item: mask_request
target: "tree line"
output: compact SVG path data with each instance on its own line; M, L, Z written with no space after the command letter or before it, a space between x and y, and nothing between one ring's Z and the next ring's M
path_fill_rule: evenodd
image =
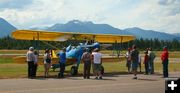
M73 40L69 40L62 42L43 41L24 40L18 40L14 39L9 36L5 36L7 37L0 38L0 49L19 49L17 50L27 49L31 46L33 46L37 49L43 50L44 49L63 49L61 48L66 47L71 44L75 46L82 42L82 41ZM126 49L134 44L141 50L145 50L145 49L150 47L154 50L162 50L163 46L167 46L169 50L176 51L180 51L180 41L179 41L175 39L170 41L166 40L152 39L145 39L139 38L141 39L136 39L133 41L128 42L124 43L112 44L112 46L105 48L107 49L111 49L111 50L118 47L118 49Z

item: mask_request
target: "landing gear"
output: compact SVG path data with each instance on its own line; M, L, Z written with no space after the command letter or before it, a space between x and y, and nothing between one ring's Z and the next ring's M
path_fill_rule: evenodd
M72 66L71 69L71 74L72 76L76 76L78 74L78 70L77 66Z
M51 68L53 71L53 72L57 69L55 68L60 68L60 64L53 64L52 63Z

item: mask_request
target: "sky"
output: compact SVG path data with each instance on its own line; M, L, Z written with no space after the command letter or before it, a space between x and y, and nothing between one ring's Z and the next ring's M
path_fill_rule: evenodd
M12 24L19 29L28 29L34 27L43 27L50 26L57 23L66 23L71 20L90 21L97 24L108 24L116 28L123 29L134 27L139 27L143 29L149 30L153 30L161 32L172 33L180 33L180 0L0 0L0 17L3 18Z

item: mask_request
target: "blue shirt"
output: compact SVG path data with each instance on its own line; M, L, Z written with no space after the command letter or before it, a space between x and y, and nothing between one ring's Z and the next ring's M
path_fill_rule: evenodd
M66 53L62 52L59 53L60 63L66 63Z

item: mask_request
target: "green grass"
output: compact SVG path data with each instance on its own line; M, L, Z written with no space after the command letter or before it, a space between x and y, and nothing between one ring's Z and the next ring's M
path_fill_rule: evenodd
M169 57L172 58L180 58L180 51L169 51ZM101 51L101 53L106 54L111 54L109 55L116 54L117 54L116 51L106 50L105 51ZM162 53L162 51L154 51L156 56L156 57L160 57ZM121 51L121 54L124 54L128 51ZM144 55L144 51L140 51L140 54Z
M174 52L170 51L169 54L169 58L180 58L180 51L172 51ZM159 57L161 56L162 52L163 51L155 51L156 56Z
M0 50L0 54L25 54L27 51L28 50Z
M0 64L4 64L13 63L13 59L11 58L5 58L1 57L0 60Z
M10 64L6 64L2 63L4 64L0 64L0 78L23 78L27 77L27 65L25 64L12 64L14 63ZM125 65L125 62L117 63L119 62L116 62L112 63L103 63L103 65L105 69L105 73L109 73L113 74L114 73L119 74L128 72L127 71L127 69ZM170 63L169 66L169 71L171 72L180 71L180 63ZM37 73L37 76L43 76L44 72L44 70L43 65L39 65ZM155 63L155 72L162 72L162 64L160 63ZM50 74L50 75L54 77L58 73L58 69L57 68L55 72L54 73L51 69ZM83 70L82 67L83 69L83 64L80 64L79 70L79 74L82 74ZM70 73L69 72L71 66L67 66L69 67L66 67L66 73L65 73L66 75ZM144 66L142 63L142 71L144 71ZM92 74L92 71L91 72Z
M0 78L18 78L23 76L27 74L25 72L27 71L25 69L27 68L26 65L22 64L1 64L0 67Z

